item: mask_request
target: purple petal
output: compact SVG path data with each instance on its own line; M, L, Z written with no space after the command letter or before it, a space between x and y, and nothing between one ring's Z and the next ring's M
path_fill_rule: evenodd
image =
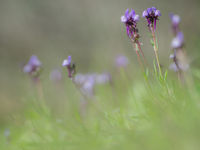
M24 66L23 71L25 73L30 73L32 70L32 66L29 64L28 64Z
M148 16L148 14L146 10L144 10L143 13L143 15L142 15L144 18Z
M125 17L128 18L129 16L129 10L128 8L125 12Z
M121 22L123 23L127 22L127 18L125 16L121 16Z
M152 13L152 8L147 8L147 13L150 14Z
M156 10L155 12L155 16L161 16L161 14L159 10Z
M70 61L69 63L68 59L65 59L62 64L63 67L68 66L70 65Z
M139 21L139 15L135 15L134 17L134 21L137 21L135 22Z
M127 30L127 34L129 37L130 33L130 30L128 25L126 29Z
M36 55L32 55L30 59L28 64L35 66L41 66L41 63Z
M152 9L155 13L157 9L154 7L152 7Z
M134 18L135 14L135 12L132 8L129 14L129 18L130 17Z

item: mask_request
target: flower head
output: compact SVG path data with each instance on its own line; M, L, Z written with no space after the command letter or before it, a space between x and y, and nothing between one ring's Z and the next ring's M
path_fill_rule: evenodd
M179 25L181 20L179 15L177 15L172 13L171 12L170 17L172 24L172 29L175 34L177 34L179 31Z
M176 36L172 41L171 46L173 49L178 49L183 47L184 43L184 36L182 32L178 32Z
M138 20L139 22L139 14L138 16L132 8L130 12L128 8L125 12L125 15L123 16L121 16L121 22L125 24L126 25L127 33L127 34L129 37L130 38L134 40L137 36L139 34L135 34L138 32L137 25Z
M129 63L129 61L127 57L122 55L121 55L117 57L115 61L115 65L120 68L122 67L126 67Z
M38 76L39 74L39 72L41 68L41 63L38 58L37 56L33 55L32 55L28 63L24 66L23 70L24 72L29 74L33 76Z
M143 15L142 15L145 19L146 17L147 23L148 21L148 26L153 27L154 27L154 31L156 28L156 23L159 18L161 15L160 11L154 7L150 7L152 8L147 8L147 9L143 11Z
M67 67L68 71L68 77L71 78L72 78L75 73L75 65L76 64L72 63L71 58L71 56L68 56L68 59L65 59L62 64L63 67Z

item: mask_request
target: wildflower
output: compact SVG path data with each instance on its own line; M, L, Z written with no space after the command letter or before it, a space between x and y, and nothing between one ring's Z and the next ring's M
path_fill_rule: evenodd
M128 8L125 12L125 15L123 16L121 16L121 22L125 24L126 26L127 34L130 39L134 40L138 38L139 38L137 26L137 22L139 21L139 14L138 16L132 8L130 12Z
M67 57L69 58L64 60L62 65L63 67L67 67L68 71L68 77L71 78L72 78L75 73L75 65L76 64L72 63L71 58L71 56L69 56Z
M94 92L95 80L92 76L89 76L84 83L81 88L81 91L84 92L82 93L88 97L93 97L94 96Z
M129 63L129 61L127 57L122 55L121 55L117 56L117 57L115 61L115 65L120 68L122 67L126 67Z
M177 15L172 13L171 12L170 17L172 24L172 29L175 35L176 34L179 32L179 25L181 20L179 15Z
M182 32L178 32L180 33L177 33L176 37L172 40L171 47L174 49L178 49L183 47L184 43L184 36Z
M143 15L142 15L144 19L145 17L148 23L148 26L151 27L153 27L155 32L156 28L157 21L161 15L160 11L154 7L150 8L147 8L147 9L143 11Z
M37 56L33 55L32 55L28 63L24 66L23 70L24 72L29 74L34 77L37 77L38 76L41 69L41 63L38 58Z
M169 69L173 70L175 72L183 71L187 71L189 68L189 64L185 63L175 62L177 63L174 62L170 65Z
M50 77L50 80L54 82L58 82L62 80L62 75L60 71L61 70L55 69L50 73L49 79Z
M111 81L111 77L110 74L106 73L101 74L93 73L91 74L79 74L75 75L74 80L73 80L75 84L76 84L78 88L79 87L83 95L88 96L86 97L90 98L94 96L94 92L95 86L101 84L105 84Z

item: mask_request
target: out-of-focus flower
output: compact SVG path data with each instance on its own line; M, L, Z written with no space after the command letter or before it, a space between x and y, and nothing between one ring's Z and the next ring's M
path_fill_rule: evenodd
M179 70L178 66L174 63L172 63L169 67L169 69L175 71L173 72L178 72Z
M116 56L115 65L120 68L123 67L125 68L129 63L129 61L127 57L122 55L119 55L117 58Z
M68 77L71 78L74 76L75 72L75 65L76 64L72 63L71 58L71 56L68 56L68 59L65 59L62 64L63 67L67 67L68 71Z
M157 21L161 15L160 11L154 7L150 7L152 8L147 8L147 9L143 11L143 15L142 15L145 19L146 17L146 19L148 23L149 28L150 27L154 27L154 30L156 30L156 27Z
M105 84L110 82L111 81L111 77L110 74L106 73L101 74L93 73L91 74L79 74L75 75L74 79L74 83L78 86L83 94L90 98L94 96L94 91L95 85L101 84Z
M60 71L61 70L55 69L50 73L49 79L50 77L50 80L54 82L58 82L62 80L62 75Z
M187 71L189 68L189 64L184 63L186 64L180 63L177 62L177 65L176 63L172 63L169 68L170 69L176 72L181 71Z
M33 55L32 55L28 63L24 66L23 71L26 73L31 74L29 75L36 77L34 76L38 76L41 68L41 63L38 58L37 56Z
M140 38L137 36L140 36L136 33L138 32L137 25L138 20L139 22L139 14L138 16L132 8L130 12L128 8L125 12L125 15L123 16L121 16L121 22L125 24L126 26L127 35L132 39L135 40L135 38Z
M81 89L82 92L88 97L93 97L94 96L94 92L95 80L93 77L89 76L82 86Z
M179 15L173 14L171 12L170 16L172 23L173 27L174 26L180 25L179 24L181 20Z
M184 43L184 36L182 32L178 32L180 33L177 33L176 37L172 40L171 47L174 49L178 49L183 47Z
M179 15L177 15L172 13L171 12L170 17L172 24L172 29L175 35L176 34L179 32L179 25L181 20Z

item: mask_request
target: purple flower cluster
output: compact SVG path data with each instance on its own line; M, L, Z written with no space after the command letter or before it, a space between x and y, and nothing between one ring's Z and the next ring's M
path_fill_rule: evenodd
M160 11L154 7L150 7L152 8L147 8L147 9L143 11L143 15L142 15L144 19L145 17L148 23L148 25L150 28L153 27L155 32L156 28L157 21L161 15Z
M64 60L62 65L63 67L67 67L68 73L68 77L71 78L74 76L75 72L75 65L76 64L72 63L71 58L71 56L69 56L67 57L69 58Z
M101 84L105 84L110 82L111 80L111 79L110 75L106 73L101 74L97 74L95 73L93 74L77 74L74 78L74 80L73 80L75 84L79 87L82 93L83 94L88 98L90 98L94 96L94 91L95 85Z
M174 14L170 14L170 17L172 25L172 30L175 36L172 40L171 45L171 46L173 50L173 54L169 56L171 57L170 58L174 61L173 62L170 66L169 68L174 71L177 72L182 73L180 72L185 71L189 68L189 64L186 61L184 57L184 54L182 49L184 45L184 36L182 32L180 30L180 26L179 28L180 23L180 19L181 20L179 16Z
M24 66L23 70L24 72L29 74L31 76L35 78L36 77L38 77L41 69L41 65L42 65L40 61L37 56L33 55L32 55L28 63Z
M179 49L183 47L184 43L184 36L182 32L180 30L179 24L180 26L180 20L181 20L179 15L173 14L171 12L170 17L172 25L172 30L175 36L172 41L171 46L173 49Z
M138 16L132 8L130 12L128 8L125 12L125 15L123 16L121 16L121 22L125 24L126 26L127 35L128 35L130 39L134 40L138 38L139 38L137 26L137 22L139 21L139 14Z

